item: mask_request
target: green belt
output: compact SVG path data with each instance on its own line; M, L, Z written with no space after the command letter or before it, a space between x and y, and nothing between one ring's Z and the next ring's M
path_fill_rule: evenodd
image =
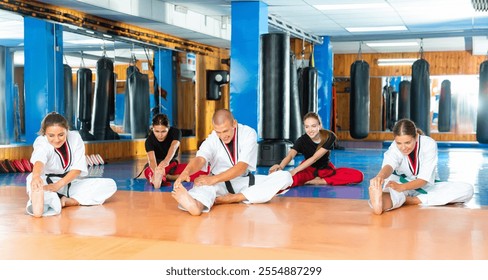
M393 174L399 176L400 178L400 182L402 183L406 183L410 182L406 179L406 175L402 174L400 174L400 175L395 172L393 172ZM421 188L418 188L414 190L416 191L423 194L427 194L427 190L426 192L425 190Z

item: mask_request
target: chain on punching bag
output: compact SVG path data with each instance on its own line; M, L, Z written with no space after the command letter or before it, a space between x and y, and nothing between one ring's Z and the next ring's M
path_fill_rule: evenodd
M369 131L370 99L370 95L369 91L370 87L369 64L363 60L356 60L351 66L350 74L351 78L350 108L350 134L352 138L359 139L367 138Z
M430 135L430 123L431 125L430 116L430 82L429 63L424 59L422 58L415 61L412 66L412 73L410 105L410 113L411 119L416 125L419 128L423 131L425 135Z
M448 79L441 82L441 89L440 93L438 117L438 132L449 132L451 129L451 83Z
M484 144L488 143L488 109L487 111L488 105L488 60L481 63L479 73L479 80L480 82L479 87L478 108L477 115L477 119L476 138L478 142Z

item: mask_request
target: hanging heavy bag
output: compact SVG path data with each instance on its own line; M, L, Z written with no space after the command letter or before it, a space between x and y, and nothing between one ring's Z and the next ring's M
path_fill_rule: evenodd
M451 82L448 80L444 80L441 84L441 89L439 101L438 116L438 132L449 132L451 129Z
M290 117L290 77L289 73L290 69L289 58L290 49L289 42L289 35L285 33L270 33L261 35L262 47L261 90L261 104L260 108L261 122L261 133L263 139L275 139L280 140L289 139Z
M290 135L289 140L294 143L302 134L302 120L301 116L299 95L298 82L297 71L296 67L297 67L295 56L292 52L290 55Z
M95 140L95 137L90 133L91 127L92 100L92 71L88 68L79 68L77 72L77 90L78 94L77 109L77 114L80 124L79 132L83 140L88 141Z
M398 101L398 119L410 119L410 94L411 82L409 81L401 81L399 86L400 88L399 96Z
M425 135L430 135L430 126L431 122L430 115L430 84L429 63L424 59L418 59L413 63L412 68L411 94L410 101L410 112L411 120L415 123L417 127L421 129Z
M351 65L350 77L351 76L350 110L350 134L352 138L359 139L367 138L369 131L370 94L369 91L370 87L369 70L369 65L366 61L358 60Z
M110 124L109 113L109 100L110 92L114 90L114 84L113 64L112 60L106 57L102 57L97 62L96 70L97 72L95 87L95 93L93 98L92 125L92 133L96 140L107 140L113 137L107 133Z
M479 73L479 91L478 104L477 119L476 138L478 142L484 144L488 143L488 109L487 111L488 105L488 61L481 62Z

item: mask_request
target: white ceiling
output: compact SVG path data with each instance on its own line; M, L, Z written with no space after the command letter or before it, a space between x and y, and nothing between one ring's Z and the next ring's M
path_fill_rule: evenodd
M285 22L300 30L318 36L330 36L334 53L358 53L360 41L362 53L407 52L419 52L421 43L424 51L468 51L474 54L483 55L488 52L488 12L475 12L470 0L262 0L268 7L269 15ZM41 0L47 3L70 8L110 19L137 25L186 39L214 46L230 48L231 0L170 0L166 1L160 0ZM0 45L19 45L22 41L22 34L13 23L16 17L10 13L0 13ZM320 4L364 4L366 3L377 3L386 4L383 8L321 11L313 6ZM345 28L354 27L370 27L406 25L407 31L350 33ZM369 47L367 43L376 42L402 42L400 41L416 42L416 45L405 47ZM204 23L199 22L204 18Z

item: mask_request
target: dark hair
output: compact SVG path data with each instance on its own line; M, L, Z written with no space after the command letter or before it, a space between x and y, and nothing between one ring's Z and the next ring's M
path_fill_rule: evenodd
M51 126L55 126L56 125L64 128L69 131L69 127L68 122L65 117L61 115L56 112L52 112L47 114L44 118L41 123L41 127L38 133L40 135L45 135L46 129Z
M311 118L313 118L317 120L321 126L322 122L320 117L317 113L313 112L309 112L305 114L303 118L303 123L306 119Z
M152 122L152 126L161 125L168 127L169 127L169 120L167 115L165 114L157 114L153 117Z
M423 133L421 129L417 128L414 122L408 119L402 119L398 121L397 122L393 128L393 135L395 136L399 136L408 135L414 137L418 134L422 135Z
M316 151L323 147L327 140L328 142L329 140L329 138L333 137L333 141L334 143L337 138L334 132L333 132L329 130L324 129L320 129L319 132L321 140L317 147Z

